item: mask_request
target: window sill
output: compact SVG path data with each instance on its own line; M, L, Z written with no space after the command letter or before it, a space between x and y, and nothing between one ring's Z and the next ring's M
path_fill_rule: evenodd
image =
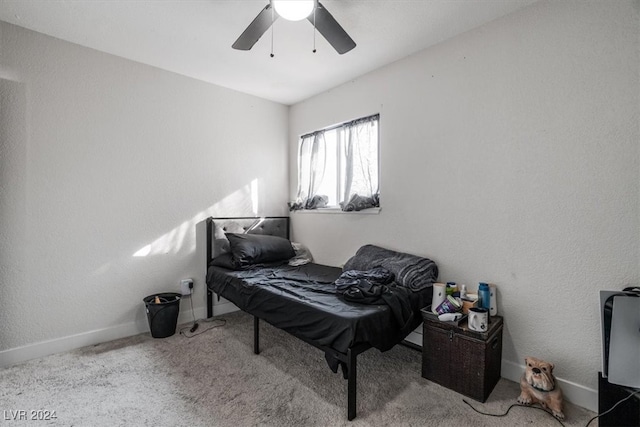
M290 213L297 214L342 214L346 215L363 214L379 214L382 208L378 207L376 208L372 208L364 209L360 211L343 211L339 208L323 208L313 209L299 210L293 211Z

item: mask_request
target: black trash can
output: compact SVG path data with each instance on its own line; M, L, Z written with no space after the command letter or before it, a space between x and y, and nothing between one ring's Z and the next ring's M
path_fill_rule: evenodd
M160 293L148 296L143 299L146 307L146 312L152 337L157 338L163 338L171 336L175 334L179 312L179 307L181 294L177 293Z

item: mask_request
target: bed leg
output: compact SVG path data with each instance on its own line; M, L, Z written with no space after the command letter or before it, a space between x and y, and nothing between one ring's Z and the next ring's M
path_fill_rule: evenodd
M213 292L209 289L207 287L207 318L209 318L213 317Z
M356 393L357 371L357 355L352 349L348 349L347 355L348 359L347 367L348 373L348 419L349 421L353 420L356 416Z
M259 318L256 316L254 316L254 354L259 354Z

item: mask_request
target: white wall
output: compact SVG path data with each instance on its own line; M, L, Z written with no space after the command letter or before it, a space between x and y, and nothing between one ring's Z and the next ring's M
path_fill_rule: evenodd
M500 314L505 316L503 376L519 377L524 356L537 356L556 363L556 373L570 390L570 399L594 410L600 357L598 290L619 288L639 281L639 139L639 1L541 2L359 78L347 84L293 106L290 113L290 198L295 195L297 136L341 121L381 112L381 213L377 215L293 214L293 238L308 245L317 261L339 266L363 244L370 243L430 257L439 264L441 280L477 285L480 280L498 285Z
M148 330L142 298L158 291L179 291L179 278L196 278L194 302L197 314L204 315L203 258L196 255L195 224L207 215L286 215L288 182L287 161L288 107L37 34L5 23L0 23L0 273L0 366L34 356ZM192 319L186 299L181 307L184 320Z

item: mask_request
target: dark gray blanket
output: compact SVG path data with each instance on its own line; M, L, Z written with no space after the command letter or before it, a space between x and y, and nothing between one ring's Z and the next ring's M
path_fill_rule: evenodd
M360 248L352 258L350 258L344 266L342 271L355 270L365 271L377 267L383 267L395 275L395 280L398 285L403 286L414 291L420 291L431 286L437 280L438 274L438 269L436 264L432 260L414 255L395 251L372 245L365 245Z
M367 271L353 270L344 271L335 282L336 289L339 294L343 294L348 289L354 286L359 286L363 288L369 288L376 285L387 285L393 282L395 277L389 270L379 267Z
M394 275L386 269L381 267L377 267L367 271L349 270L342 273L335 283L337 292L347 301L363 304L376 305L385 304L389 306L403 334L408 326L412 322L414 315L411 305L410 295L411 291L404 287L397 286L394 280Z

